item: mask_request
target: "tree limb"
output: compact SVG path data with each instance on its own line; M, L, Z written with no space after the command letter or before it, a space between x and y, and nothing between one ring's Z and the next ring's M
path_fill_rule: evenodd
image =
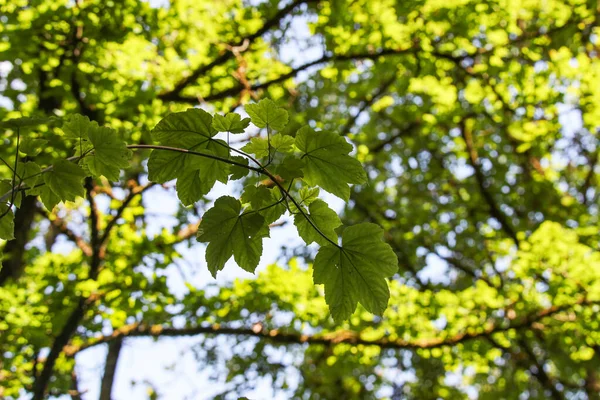
M354 345L371 345L389 349L429 349L455 345L475 339L483 339L495 334L509 331L529 328L536 322L579 305L589 305L600 304L600 301L589 301L586 297L582 297L573 303L553 306L528 314L513 324L505 325L494 323L479 331L468 330L449 337L442 337L412 340L382 338L375 340L368 340L361 338L359 332L341 331L318 335L312 335L283 332L277 329L267 330L261 326L249 328L236 328L228 327L217 324L185 328L175 328L158 325L146 325L139 323L124 326L116 330L110 335L97 337L79 346L68 346L63 350L68 356L72 356L86 349L124 337L173 337L194 336L202 334L208 334L228 336L245 336L256 337L276 343L289 344L318 344L331 346L342 343Z
M179 93L201 76L206 74L214 68L225 63L236 56L233 51L228 51L223 53L215 59L209 63L198 67L188 76L184 78L170 91L159 94L158 98L164 101L180 101L181 97ZM295 0L287 6L278 11L272 18L267 20L259 30L252 34L240 39L235 43L227 45L228 48L235 48L243 45L247 48L257 39L268 31L276 26L297 7L302 4L309 3L315 3L320 0ZM194 97L192 102L197 101L197 97ZM205 98L206 101L210 101Z
M112 390L119 356L122 348L123 339L122 337L108 343L108 350L106 358L104 374L101 383L101 388L99 400L112 400Z

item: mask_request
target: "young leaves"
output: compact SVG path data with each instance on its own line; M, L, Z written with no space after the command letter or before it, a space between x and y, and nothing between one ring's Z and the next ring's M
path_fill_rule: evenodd
M398 259L390 246L382 241L383 230L379 226L369 223L363 223L346 228L342 235L342 244L340 248L329 244L321 247L315 258L313 276L315 284L325 284L325 299L329 307L334 320L341 321L348 319L355 310L359 301L368 311L381 316L387 306L389 295L389 291L385 278L391 276L397 272L398 266Z
M316 132L307 126L300 129L297 133L295 142L296 146L302 153L305 164L303 168L304 179L310 186L318 186L348 202L350 193L349 183L359 184L365 183L367 179L365 171L359 161L348 155L353 148L343 137L331 132L322 131Z
M281 196L277 188L270 189L264 186L256 186L253 185L246 187L241 199L245 203L250 203L252 210L259 212L264 217L266 225L274 222L285 213L286 209L285 205L281 200Z
M88 133L89 129L99 125L94 121L90 121L88 117L79 114L75 114L70 116L68 120L63 123L62 128L65 138L69 139L78 140L88 140Z
M330 240L337 244L337 235L335 231L342 223L339 217L335 211L331 210L323 200L318 199L311 202L308 209L308 214L310 218L320 231ZM301 238L308 244L315 242L321 245L327 245L331 243L313 228L303 214L297 213L294 217L294 222Z
M216 200L214 206L204 214L199 228L197 237L200 242L207 242L206 259L211 274L215 277L218 271L222 270L225 264L233 254L236 263L247 272L254 272L262 254L262 239L269 236L269 230L263 217L255 212L246 212L240 215L241 203L235 198L228 196L223 196Z
M277 106L276 103L269 99L264 99L255 104L248 104L244 107L246 111L251 118L253 124L259 128L264 128L266 127L273 130L280 131L287 125L289 118L288 114L286 110Z
M230 113L224 116L217 114L214 115L212 124L213 128L220 132L227 132L237 134L244 133L245 129L249 126L250 122L250 118L246 118L242 119L240 115L235 113Z

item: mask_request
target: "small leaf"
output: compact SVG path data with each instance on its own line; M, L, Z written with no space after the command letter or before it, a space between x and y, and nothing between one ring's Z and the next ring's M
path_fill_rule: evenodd
M28 187L34 187L37 183L41 177L41 169L39 165L34 162L29 161L24 163L19 163L17 167L17 173Z
M86 164L93 176L104 176L111 181L118 181L121 169L129 167L129 160L131 156L131 152L127 147L125 142L119 139L115 130L105 127L92 127L88 133L90 142L93 146L94 151L92 155L85 157L84 162Z
M41 200L45 207L51 212L55 206L61 202L61 198L57 194L53 192L49 186L45 185L39 188L29 191L28 194L39 194Z
M44 148L44 147L48 142L47 140L41 139L29 138L25 138L20 144L19 151L30 156L37 156Z
M334 229L343 224L336 212L331 209L323 200L315 200L308 208L308 214L310 219L323 234L333 242L336 243L338 238ZM315 242L323 246L331 243L321 235L317 231L299 211L294 217L294 224L298 229L298 233L302 239L308 244Z
M62 129L67 139L73 139L80 140L78 139L88 140L88 132L90 128L98 127L98 124L94 121L90 121L89 117L78 114L74 114L67 119L62 125Z
M276 151L286 153L292 152L295 141L295 139L288 135L276 134L271 137L271 147Z
M264 99L259 102L254 104L248 104L245 106L245 110L251 118L253 124L259 128L263 128L268 127L274 130L280 131L287 125L289 118L286 110L277 106L271 99Z
M391 247L382 241L383 230L375 224L365 223L346 227L342 235L342 247L328 245L321 247L315 259L313 267L313 276L315 284L325 284L325 300L335 321L347 320L355 310L359 301L368 311L381 316L386 309L389 298L389 289L385 278L394 275L398 268L398 260Z
M231 165L230 168L230 172L231 176L228 178L231 180L237 180L247 176L250 170L241 166ZM232 156L230 159L240 164L248 166L249 162L247 158L240 156Z
M240 214L242 204L233 197L223 196L216 200L214 206L204 214L198 232L198 241L209 243L206 252L206 260L211 273L215 278L218 271L222 270L225 264L233 255L236 262L240 267L249 272L254 272L262 254L262 239L269 236L269 231L262 216L255 212Z
M342 224L340 219L336 212L329 208L324 201L317 199L312 202L309 207L308 212L309 217L319 230L322 233L333 242L336 243L338 238L335 229ZM316 230L309 222L304 215L298 212L294 217L294 223L296 226L300 237L304 240L307 245L315 242L321 245L327 245L331 243L321 235Z
M318 186L348 202L350 194L349 184L359 184L367 181L366 173L359 161L348 155L352 147L344 138L334 133L322 131L317 132L308 127L302 127L296 135L296 145L303 153L302 157L306 163L303 168L304 180L312 186Z
M259 211L264 218L266 224L270 224L274 222L285 213L286 209L285 204L281 201L281 195L278 188L274 188L270 189L265 186L255 186L251 185L245 189L241 199L243 203L250 203L252 210Z
M0 239L6 240L10 240L14 239L14 215L13 213L6 204L0 204L0 221Z
M223 116L219 114L214 115L212 124L213 128L220 132L228 132L236 134L243 133L250 123L250 118L246 118L242 119L240 115L235 113L228 113L227 115Z
M250 142L245 145L242 149L245 153L254 154L258 158L263 158L268 156L269 152L268 147L268 143L267 139L255 137L250 140Z
M309 205L314 201L318 199L318 194L319 196L320 191L318 187L312 188L304 186L300 189L299 193L301 202L301 204Z

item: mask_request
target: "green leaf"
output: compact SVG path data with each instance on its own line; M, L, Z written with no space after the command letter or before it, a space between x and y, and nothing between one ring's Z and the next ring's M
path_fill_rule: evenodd
M26 162L24 163L19 163L17 166L17 174L21 180L18 180L16 184L19 185L23 183L26 184L27 188L34 188L37 184L41 177L41 168L36 163L32 162ZM18 207L20 207L22 199L24 195L24 191L19 191L16 195L14 199L14 204ZM8 181L9 189L10 191L11 185ZM1 193L7 193L3 190L0 190Z
M318 199L318 196L320 192L320 190L318 187L312 188L304 186L299 190L300 200L300 204L310 205L313 202Z
M338 238L335 229L342 224L340 219L336 212L329 208L324 201L317 199L310 204L308 211L309 217L316 227L328 238L336 244ZM315 230L315 229L301 213L297 213L294 217L294 222L301 238L305 241L307 245L315 242L321 245L327 245L331 243Z
M234 165L230 165L230 173L232 175L228 178L231 180L237 180L247 176L250 171L249 169L240 166ZM248 166L249 162L247 158L240 156L232 156L230 159L240 164Z
M268 142L267 139L256 137L255 138L251 138L250 142L245 145L242 149L245 153L254 154L258 158L263 158L268 156L269 152Z
M214 206L203 215L197 237L200 242L207 242L206 259L211 274L215 277L218 271L222 270L225 264L233 255L237 264L246 271L254 272L262 254L262 239L270 234L262 216L255 212L240 214L242 204L235 198L228 196L223 196L216 200Z
M313 267L313 276L315 284L325 284L325 300L335 321L347 320L355 310L358 303L362 304L368 311L381 316L387 307L389 296L389 289L385 279L395 274L398 268L398 260L391 247L382 241L383 229L374 224L364 223L345 228L342 237L342 244L340 248L330 245L321 247L315 259Z
M277 134L271 137L271 147L276 151L284 153L288 153L293 151L293 147L295 142L294 138L288 135Z
M94 121L90 121L89 117L78 114L75 114L71 116L63 123L62 128L66 139L73 139L80 140L78 139L88 140L88 131L92 128L98 127L98 124Z
M94 152L89 156L85 156L84 163L86 164L93 176L104 176L111 181L118 181L121 169L129 167L129 160L131 156L131 152L127 147L125 142L120 140L115 130L105 127L92 127L88 133L90 142L93 146Z
M212 139L218 133L212 126L212 116L201 109L189 109L184 112L174 113L163 119L152 131L153 138L162 145L184 149L208 155L216 156L226 159L229 155L227 144L221 140ZM166 150L153 150L148 161L149 180L159 183L163 183L181 176L188 170L200 170L203 175L205 171L211 171L219 177L215 178L226 183L230 165L225 162L192 154Z
M0 221L0 239L6 240L10 240L14 239L14 216L13 212L9 208L7 204L0 204Z
M42 139L28 138L24 138L20 144L19 151L30 156L37 156L44 148L44 147L49 141Z
M33 195L39 195L42 202L46 208L51 212L55 206L60 203L62 199L58 195L52 191L50 187L45 185L39 188L29 191L28 194Z
M240 115L235 113L228 113L227 115L223 116L219 114L214 115L212 124L213 128L220 132L228 132L236 134L240 133L244 133L245 129L249 126L250 122L250 118L246 118L242 119Z
M251 118L254 125L260 128L264 128L267 127L274 130L280 131L287 125L289 118L286 110L277 106L271 99L264 99L255 104L248 104L245 106L245 110Z
M82 197L85 193L83 185L83 179L87 175L79 166L74 163L62 160L55 163L52 169L43 175L44 182L50 190L55 196L46 193L47 199L51 199L50 204L57 198L61 201L75 201L77 197ZM44 196L42 196L45 206Z
M358 184L365 183L367 179L366 173L359 161L347 154L353 149L351 145L342 137L334 133L324 131L316 132L307 126L300 129L296 136L296 145L303 153L302 157L305 161L304 171L304 180L312 186L320 186L325 190L348 202L350 194L349 184Z
M246 187L241 199L243 203L250 203L252 210L259 211L264 218L266 224L270 224L274 222L285 213L286 209L285 204L279 200L281 200L281 195L278 188L274 188L270 189L265 186L255 186L251 185Z
M17 167L17 174L22 178L24 183L30 188L33 188L39 181L41 177L41 169L39 165L34 162L29 161L24 163L19 163Z
M176 190L179 198L184 205L188 206L198 201L204 196L210 192L216 181L227 182L229 172L228 165L218 162L207 163L199 157L190 160L188 168L180 174L177 180Z
M208 187L207 182L206 183L201 180L201 175L200 171L193 169L182 172L177 180L176 189L177 195L183 205L188 206L193 204L198 201L209 192L212 186Z

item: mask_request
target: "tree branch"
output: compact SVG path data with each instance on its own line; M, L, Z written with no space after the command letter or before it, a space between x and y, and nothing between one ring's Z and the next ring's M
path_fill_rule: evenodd
M201 76L206 74L214 68L221 65L234 58L235 54L231 50L223 53L211 62L197 68L188 76L184 78L170 91L159 94L158 98L164 101L180 101L181 98L180 93L189 85L195 81ZM249 48L252 43L268 31L276 26L297 7L302 4L309 3L315 3L320 0L295 0L287 6L278 11L272 18L267 20L259 30L252 34L240 39L235 43L226 45L227 48L234 48L242 46ZM197 97L194 97L192 102L197 101ZM209 101L205 98L204 100Z
M294 68L287 73L283 74L276 78L262 83L256 83L249 88L253 91L269 88L272 85L280 83L294 77L299 73L310 68L324 63L331 62L357 61L362 60L375 60L381 57L406 54L414 51L414 48L408 48L406 49L386 49L376 52L363 53L344 55L325 55L321 58ZM248 88L241 84L222 91L204 96L203 100L207 102L220 100L237 95ZM195 103L199 100L197 96L185 96L177 94L171 94L168 99L160 97L163 100L181 103Z
M186 328L173 328L160 325L146 325L138 323L124 326L116 330L110 335L97 337L81 345L64 347L65 354L72 356L86 349L124 337L173 337L194 336L202 334L208 334L230 336L246 336L255 337L276 343L289 344L318 344L330 346L342 343L354 345L371 345L389 349L429 349L456 345L470 340L486 338L497 333L528 328L536 322L579 305L589 305L600 304L600 301L590 301L583 297L573 303L550 307L528 314L519 321L513 324L503 326L499 323L492 323L488 327L476 332L469 330L452 336L413 340L404 340L400 339L392 340L386 337L376 340L367 340L360 337L360 333L349 331L340 331L319 335L312 335L283 332L277 329L267 330L258 325L252 328L235 328L223 326L219 324Z
M101 383L101 388L99 400L112 400L112 390L119 356L122 348L123 338L121 337L108 343L108 352L106 358L104 374Z
M355 115L350 118L349 120L341 130L341 136L347 136L352 128L355 124L359 116L378 99L385 94L391 85L397 80L396 72L395 70L392 77L386 80L372 93L370 98L364 101Z
M80 297L75 308L71 313L63 327L53 343L41 373L35 381L33 387L33 396L32 400L42 400L46 395L47 388L50 382L55 364L63 349L68 343L83 319L87 306L87 298ZM93 196L93 180L88 177L85 181L86 195L90 205L90 219L91 239L90 244L92 251L90 259L90 269L88 275L88 279L96 279L102 257L100 253L99 236L99 214Z
M108 238L112 230L123 213L130 203L137 195L141 195L147 190L151 188L157 184L152 182L151 182L147 184L142 186L137 185L133 187L127 197L123 201L117 210L115 215L108 223L102 235L99 240L100 244L104 245Z
M482 171L476 148L474 146L471 131L467 128L464 120L462 120L460 124L460 131L466 146L469 157L469 161L474 171L476 180L481 194L488 206L491 216L495 218L500 224L505 233L519 246L519 240L514 229L506 216L500 209L496 203L491 193L487 190L485 182L485 177Z
M52 225L57 231L59 233L63 234L70 240L77 245L78 248L83 252L85 256L90 257L92 254L92 250L88 243L80 236L76 234L71 230L67 226L66 222L61 218L57 216L55 218L51 218L50 214L44 210L38 209L39 213L49 220Z

